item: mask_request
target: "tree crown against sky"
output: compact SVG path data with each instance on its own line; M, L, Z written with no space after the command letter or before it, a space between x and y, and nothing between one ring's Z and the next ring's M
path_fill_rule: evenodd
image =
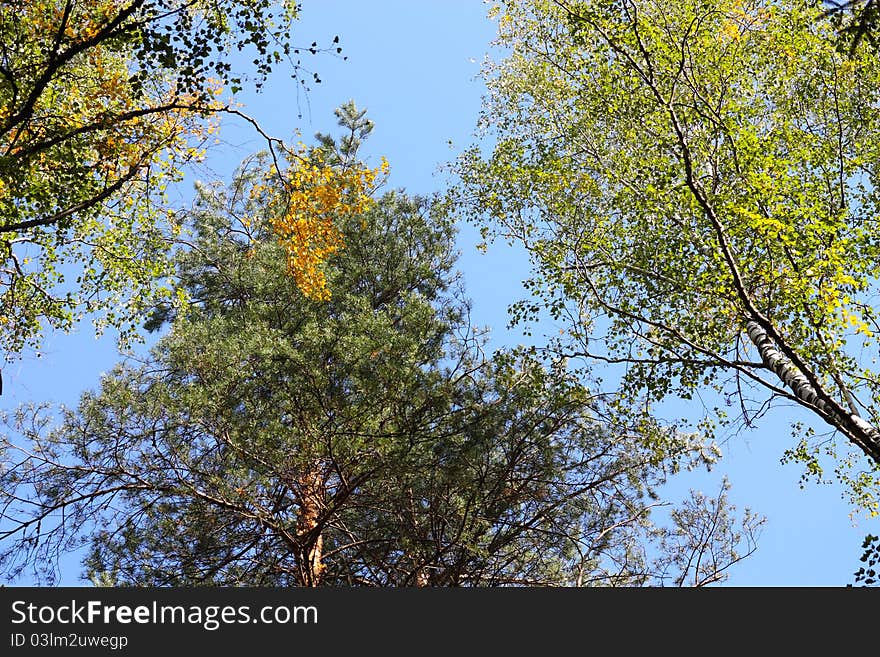
M875 367L877 355L878 173L880 68L875 48L841 49L835 24L823 19L819 4L805 1L719 0L667 3L648 0L511 2L497 3L501 45L509 55L486 69L489 94L481 123L495 144L486 154L474 147L459 163L458 200L490 237L499 235L524 245L534 262L533 297L517 305L514 318L527 321L545 310L566 327L550 346L553 351L610 365L608 379L616 378L620 413L652 414L663 400L705 398L705 416L682 418L712 432L719 423L755 427L771 406L780 402L807 411L787 457L804 462L807 477L821 477L829 462L855 505L873 516L880 508L877 477L880 458L880 377Z
M224 113L243 114L221 94L261 85L273 67L284 67L301 83L310 80L300 62L300 53L318 53L318 43L299 49L294 46L292 24L300 11L295 3L258 0L13 0L0 4L0 261L0 345L7 359L15 359L25 347L38 349L46 328L69 330L79 318L89 314L99 327L118 326L124 341L132 337L137 315L153 296L168 296L161 275L170 273L167 257L177 227L166 197L167 187L180 179L184 166L201 158ZM249 72L230 60L249 54L254 58ZM338 41L319 50L341 51Z
M821 458L823 452L822 450L832 446L831 443L820 442L824 440L824 436L817 437L808 435L802 445L798 445L792 452L792 456L806 460L808 467L808 472L818 473L824 467L830 462ZM712 392L706 393L710 388L706 387L701 389L693 395L699 400L702 399L711 405L717 403L721 406L728 401L732 402L732 406L727 406L726 409L729 415L731 412L731 408L737 409L738 405L738 401L735 393L727 398L719 396L716 397ZM868 493L860 498L856 495L856 503L870 509L870 505L872 498L872 490L873 485L870 479L870 472L868 477L864 477L862 482L865 485L861 487L861 493ZM759 415L755 418L750 412L749 417L755 419L754 426L764 427L765 431L762 431L760 437L763 440L765 436L770 439L773 439L772 430L773 425L771 418L767 418L771 424L763 424L759 421L764 417ZM855 471L851 470L847 472L844 466L844 474L851 479L857 478L862 474L859 470L863 467L864 463L859 460L858 452L856 451L853 455L852 461L855 465ZM769 356L768 360L775 362L781 366L777 368L780 372L792 374L793 370L787 366L784 362L778 358L781 354L774 354L772 350L765 349L765 353ZM845 457L846 449L844 441L839 441L835 448L836 453L839 457L842 453ZM757 410L761 408L761 402L767 401L767 397L759 397L755 400L756 404L752 407L752 410ZM570 344L561 350L564 354L573 355L577 350ZM807 426L811 423L809 413L813 412L810 408L802 407L807 409L807 414L794 415L801 418L807 418ZM784 384L780 388L784 391L794 391L791 386ZM628 410L632 408L629 400L623 400L625 408ZM838 44L837 49L844 53L847 49ZM674 393L673 395L664 397L664 401L677 397ZM337 236L332 236L331 240L326 243L332 247L333 241ZM822 425L813 424L813 427L821 431ZM598 341L593 340L590 346L595 347L598 345ZM362 74L363 79L371 79L371 76L367 74ZM600 352L598 355L603 358L608 358L607 354ZM769 343L759 337L760 342L766 346ZM795 378L789 378L789 380L797 384L798 380ZM345 33L347 34L350 32L354 33L357 30L351 29ZM296 149L290 149L301 154L304 152ZM288 154L282 154L282 161L286 158ZM808 392L809 389L798 385L803 390ZM331 28L335 29L337 27L331 22ZM658 408L656 405L653 410L656 414ZM278 142L273 142L275 147L279 146ZM313 271L321 271L321 266ZM777 411L776 415L777 419L781 414ZM331 289L328 281L327 290ZM731 392L730 387L724 392ZM288 259L288 267L290 267L290 259ZM738 414L739 411L734 410L734 414ZM680 426L685 426L685 422L682 422ZM771 427L770 432L767 431L767 427ZM314 289L320 290L320 285ZM869 41L864 44L870 46ZM74 279L68 277L69 282ZM582 344L578 344L577 347L582 347ZM815 451L816 446L821 448ZM334 97L333 102L338 101ZM765 364L762 356L762 364ZM165 271L171 272L170 268ZM783 375L783 382L786 377ZM289 269L287 273L292 273ZM774 346L770 342L770 347ZM750 395L754 398L756 395ZM800 434L795 437L799 438ZM688 419L692 419L691 415ZM557 327L554 327L554 332ZM793 441L792 445L796 444ZM437 123L441 123L439 120ZM281 198L283 195L279 195ZM330 257L334 257L335 254ZM524 304L522 307L525 308ZM773 373L776 374L775 370Z
M677 466L712 462L712 447L696 437L643 420L636 426L615 421L573 375L520 350L484 354L484 340L473 331L455 269L453 219L436 203L389 191L364 211L335 215L343 245L323 265L330 297L317 299L303 292L289 272L289 251L272 224L277 212L260 191L272 160L266 155L247 160L229 186L203 185L191 215L192 239L177 260L177 274L192 304L184 314L169 305L157 309L151 327L168 329L148 358L119 365L54 428L42 423L40 409L23 409L10 422L31 444L6 443L3 476L6 568L33 568L50 578L55 555L84 544L91 546L85 567L97 580L125 584L375 585L706 584L722 581L730 567L751 553L762 520L748 512L737 518L722 489L715 498L696 495L672 513L664 527L652 525L653 491Z

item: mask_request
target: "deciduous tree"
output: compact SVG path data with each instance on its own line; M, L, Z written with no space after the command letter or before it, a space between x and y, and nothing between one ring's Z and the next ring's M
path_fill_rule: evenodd
M164 199L165 187L180 178L182 166L201 154L202 145L216 127L218 111L240 112L218 97L221 90L235 91L246 83L244 72L232 69L230 57L235 51L253 52L257 87L275 64L287 64L295 75L302 73L289 35L298 5L257 0L8 0L0 3L0 349L12 358L26 346L37 347L45 325L67 330L82 313L91 313L99 325L120 324L126 337L131 327L126 321L136 315L169 269L166 256L176 228ZM306 49L317 53L317 43Z
M817 422L796 428L796 441L786 454L805 463L808 475L821 476L825 454L836 456L835 474L845 482L855 504L875 516L880 506L877 482L880 453L880 376L877 369L878 216L880 66L874 48L838 49L833 25L822 19L820 5L810 1L716 0L668 3L651 0L513 0L497 4L500 42L510 54L486 71L490 91L482 123L496 141L490 154L474 149L460 161L460 201L491 235L502 235L525 246L534 261L533 298L515 307L519 319L546 309L566 327L553 349L617 365L609 371L620 375L620 411L651 415L655 401L709 394L708 422L724 421L732 407L735 417L750 426L776 401L802 408ZM830 436L815 440L814 430L831 427Z

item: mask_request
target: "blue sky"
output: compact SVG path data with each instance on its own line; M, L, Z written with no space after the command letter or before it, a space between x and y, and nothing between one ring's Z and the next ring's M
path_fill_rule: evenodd
M282 70L273 76L261 94L243 93L244 111L258 120L267 133L289 139L297 129L308 139L315 131L332 132L336 125L332 110L350 98L367 109L376 126L365 150L375 164L383 154L391 164L390 186L425 195L441 188L447 179L437 169L472 142L483 90L478 74L496 26L484 17L488 6L479 0L305 0L297 30L303 46L315 40L328 46L338 34L347 60L326 55L304 58L303 63L321 75L322 83L300 93ZM768 517L756 554L732 570L727 586L840 586L851 582L865 533L879 531L861 518L855 526L838 487L810 485L801 491L798 466L781 466L778 460L791 441L786 413L778 411L765 418L759 429L732 438L724 445L724 457L712 473L690 473L671 484L666 492L676 499L690 486L714 494L724 474L732 481L731 500L739 507L749 506ZM48 400L73 405L82 391L96 386L101 372L109 370L118 358L111 334L96 341L88 322L71 335L49 335L42 358L27 354L22 360L4 367L3 409L25 401ZM484 255L477 252L475 230L462 225L459 244L462 270L477 324L491 326L496 345L516 344L522 336L507 331L507 305L522 296L521 280L529 273L524 254L498 243ZM206 167L185 182L181 194L186 195L195 176L228 175L241 158L262 147L260 138L244 125L229 124L222 130L223 144L214 148ZM69 559L61 584L80 585L78 563Z

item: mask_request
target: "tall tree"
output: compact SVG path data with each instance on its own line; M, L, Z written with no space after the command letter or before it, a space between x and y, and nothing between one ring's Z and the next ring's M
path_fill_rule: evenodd
M189 248L178 256L178 275L193 304L183 312L169 305L158 308L150 326L170 325L148 359L121 364L53 428L38 409L22 409L9 423L25 441L7 440L0 475L0 563L13 577L25 567L50 578L57 554L84 545L91 546L84 566L96 581L141 585L347 585L418 586L707 584L725 579L729 567L751 553L762 520L747 512L738 524L722 490L716 498L694 496L663 528L652 525L653 491L678 465L712 462L713 448L698 437L647 422L631 426L604 415L601 404L576 378L520 349L485 356L483 340L470 325L454 264L454 228L451 219L428 201L390 192L361 212L337 212L333 218L344 243L321 267L330 296L305 294L289 267L290 250L276 230L277 208L264 199L268 159L257 157L243 164L230 187L203 186L191 218L195 233ZM322 137L327 159L356 145L356 135L347 147Z
M833 24L821 19L822 8L812 1L716 0L668 3L651 0L514 0L497 4L500 43L511 54L487 70L490 93L482 123L497 142L488 157L474 149L460 161L460 200L488 235L503 235L524 245L535 263L534 298L517 306L519 319L545 308L566 324L566 335L552 345L561 351L621 366L621 410L650 414L652 402L715 390L720 408L707 421L725 420L725 399L740 421L750 426L776 401L806 409L817 424L795 432L802 438L787 454L806 463L808 474L821 476L824 453L839 457L835 470L856 503L874 516L880 508L877 479L880 456L880 374L874 366L877 358L878 203L880 69L875 49L837 49ZM813 440L815 427L831 427L834 439Z
M271 3L266 0L11 0L0 3L0 349L12 358L26 346L38 346L45 324L67 330L82 313L93 313L101 327L108 323L130 328L126 320L136 316L150 292L163 273L170 273L166 257L176 226L162 200L167 185L179 179L182 165L200 156L205 141L217 125L217 113L239 111L220 102L220 90L237 91L245 84L245 72L232 69L231 53L252 50L257 87L276 64L288 64L295 76L302 72L290 35L298 7L294 2ZM318 52L315 43L305 51Z

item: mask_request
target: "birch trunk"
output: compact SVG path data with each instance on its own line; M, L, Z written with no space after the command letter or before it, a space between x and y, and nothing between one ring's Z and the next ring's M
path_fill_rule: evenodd
M876 462L880 464L880 431L857 414L848 411L838 404L824 391L816 390L804 374L779 350L765 330L756 321L749 321L746 327L750 339L757 349L764 364L776 374L779 378L794 394L798 399L815 408L824 420L844 433L850 441Z

